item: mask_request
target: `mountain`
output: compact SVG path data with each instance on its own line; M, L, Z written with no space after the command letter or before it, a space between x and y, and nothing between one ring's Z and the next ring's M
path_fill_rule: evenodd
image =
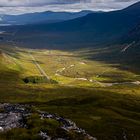
M25 44L29 47L35 47L41 48L39 47L45 48L43 47L58 48L75 48L88 47L100 45L100 46L105 45L112 43L114 43L136 26L140 21L140 2L137 3L126 8L125 9L111 12L91 13L85 16L70 20L57 23L52 23L48 24L43 22L38 23L40 24L34 24L21 26L17 26L11 27L14 29L12 30L17 30L15 35L14 38L17 42L21 42Z
M134 56L130 58L132 59L136 57L136 56L140 58L140 24L138 24L138 25L134 27L131 31L129 31L127 35L123 37L122 42L123 44L127 44L124 52L125 52L127 56L127 54L131 54L131 56ZM138 59L137 59L138 61L140 60Z
M126 69L124 70L129 70L136 73L140 74L140 62L139 64L140 56L140 23L138 24L127 32L124 36L119 39L121 40L117 40L116 43L107 45L109 46L103 46L102 49L97 48L100 50L100 51L96 53L92 55L90 59L101 61L104 61L108 63L119 64L119 68ZM95 51L96 52L96 48Z
M138 24L124 36L121 41L121 50L119 54L118 52L118 60L119 60L118 62L122 64L128 68L126 69L129 69L135 72L139 73L140 63L139 64L140 56L140 24Z
M37 24L33 24L20 26L4 27L0 29L2 29L13 32L12 37L17 43L23 44L23 46L31 47L36 48L48 48L69 49L85 47L104 46L108 45L109 44L113 44L118 43L118 40L122 40L123 35L124 36L130 31L139 23L140 23L140 2L137 2L137 3L130 6L122 10L107 12L91 13L85 16L74 19L56 23L49 23L41 22Z
M131 41L140 42L140 24L139 24L136 26L129 32L128 33L125 37L125 41L128 42L133 42Z
M86 11L76 12L55 12L49 11L37 13L31 13L19 15L1 15L0 24L17 25L22 25L26 24L41 23L39 22L46 23L51 23L63 21L72 19L84 16L92 12L93 11L84 10Z

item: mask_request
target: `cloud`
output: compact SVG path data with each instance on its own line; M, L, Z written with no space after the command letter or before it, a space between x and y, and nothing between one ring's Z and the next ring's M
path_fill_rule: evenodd
M83 10L87 10L100 11L98 10L108 11L120 9L124 8L134 3L140 1L138 0L100 0L0 0L0 13L3 14L19 14L31 12L40 12L49 10L56 11L71 11L71 12Z
M0 0L0 6L7 7L14 6L12 7L19 6L28 6L26 7L34 6L32 7L37 6L50 5L55 4L53 5L58 4L70 4L82 2L86 2L89 0Z

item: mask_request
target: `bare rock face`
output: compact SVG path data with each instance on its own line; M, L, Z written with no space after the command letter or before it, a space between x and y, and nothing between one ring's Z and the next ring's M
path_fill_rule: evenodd
M22 121L23 119L21 114L19 113L14 113L10 112L12 113L0 113L0 131L10 130L10 129L14 128L18 128L23 126L23 122Z
M44 139L46 140L50 140L53 139L49 136L48 136L46 132L42 132L42 130L39 135Z
M23 106L16 105L4 104L0 104L0 109L2 110L0 114L0 132L3 131L9 130L13 128L16 128L25 127L24 121L24 117L29 113Z
M16 105L8 104L0 104L0 132L4 132L10 130L14 128L24 128L28 129L28 125L26 123L27 119L34 113L30 110L31 106L26 105L14 104ZM55 114L51 114L46 112L43 112L38 110L35 112L39 115L39 119L41 120L46 119L51 119L57 121L57 122L62 124L63 125L59 128L61 129L68 133L74 132L75 133L79 134L84 138L82 139L91 140L98 140L94 137L93 137L86 133L86 131L78 127L77 126L75 123L68 119L66 119ZM47 140L68 140L67 136L66 138L57 137L57 138L49 136L47 132L40 131L40 133L38 134L42 139Z

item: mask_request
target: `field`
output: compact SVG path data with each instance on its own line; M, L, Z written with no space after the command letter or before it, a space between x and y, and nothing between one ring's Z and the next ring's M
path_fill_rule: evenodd
M140 136L139 132L140 128L140 77L137 73L120 68L119 64L113 64L89 59L91 55L94 55L94 52L85 50L69 51L29 49L19 48L20 47L5 46L1 45L0 49L0 103L18 103L34 105L34 108L46 111L52 113L56 113L72 120L77 123L78 126L85 129L90 134L100 140L139 140ZM1 136L0 139L4 139Z

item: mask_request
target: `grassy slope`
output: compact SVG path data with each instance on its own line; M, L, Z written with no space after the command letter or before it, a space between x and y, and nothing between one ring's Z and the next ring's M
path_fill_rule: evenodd
M9 53L4 53L9 57L5 59L1 54L1 60L2 58L0 69L0 102L23 103L33 104L37 108L61 115L71 119L77 123L81 127L87 130L91 134L96 137L100 140L111 140L116 138L120 140L123 139L123 135L126 134L128 139L132 140L140 138L139 132L140 126L140 97L139 90L140 92L140 87L135 85L119 85L108 87L102 87L96 83L91 83L87 81L77 80L75 81L73 75L77 76L77 72L79 72L78 76L93 78L102 73L102 75L95 80L103 81L116 81L116 78L110 77L103 74L108 73L112 73L112 70L116 75L120 74L120 81L126 80L127 77L130 80L134 80L135 74L127 71L123 71L117 68L114 69L115 66L99 62L94 61L90 61L85 58L78 58L79 54L75 53L60 52L56 51L49 52L41 51L37 50L32 52L32 53L36 58L39 63L49 75L53 79L57 79L60 83L56 85L44 84L24 84L21 77L32 75L39 75L30 58L27 54L27 50L16 49L18 50L9 51ZM61 77L56 77L55 74L56 70L66 67L73 64L77 65L69 70L65 70ZM83 61L85 64L78 63ZM87 77L87 72L90 72Z

